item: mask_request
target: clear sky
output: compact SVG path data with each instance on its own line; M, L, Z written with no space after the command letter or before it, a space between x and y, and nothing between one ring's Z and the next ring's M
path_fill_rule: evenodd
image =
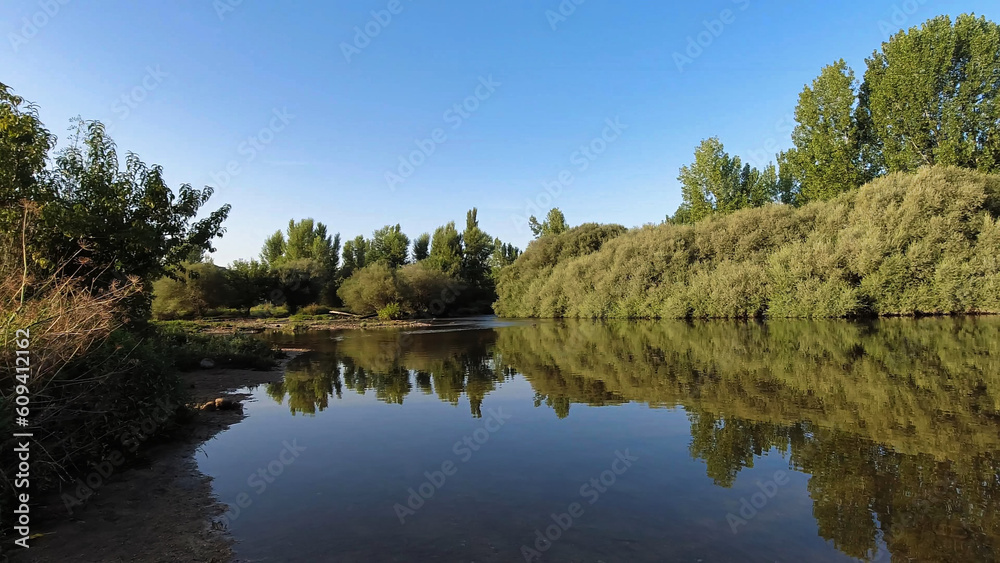
M397 221L411 238L454 219L461 230L466 210L476 205L483 229L523 248L530 239L525 211L560 206L571 224L593 221L631 226L660 221L681 202L677 174L702 138L719 136L730 153L758 163L788 145L797 93L826 65L842 57L862 76L865 60L893 30L918 24L936 15L972 12L1000 21L996 0L848 0L834 3L749 0L690 2L583 0L513 0L493 1L367 0L276 2L257 0L175 0L160 2L60 0L4 0L1 7L0 80L39 106L44 123L63 139L72 116L108 123L120 150L137 152L146 162L163 165L169 184L216 185L215 206L231 202L233 209L215 262L257 255L264 237L294 218L314 217L347 239Z

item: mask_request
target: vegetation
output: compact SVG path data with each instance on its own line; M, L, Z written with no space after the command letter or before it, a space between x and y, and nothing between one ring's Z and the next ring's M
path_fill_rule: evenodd
M862 316L1000 312L1000 177L955 168L935 167L911 174L896 173L828 202L816 202L802 207L772 206L709 219L691 226L670 224L642 228L622 234L623 229L585 225L556 236L536 240L516 262L500 274L496 313L510 317L637 317L658 318L853 317ZM570 251L583 240L583 252Z
M683 202L669 222L691 224L712 215L769 205L774 202L798 205L829 200L882 176L898 172L914 172L923 167L938 165L956 166L988 173L1000 171L1000 90L995 73L1000 64L1000 26L981 17L961 15L954 22L947 16L936 17L920 26L897 33L866 61L867 69L859 85L854 72L842 59L822 69L821 75L801 92L795 114L797 123L792 136L794 148L777 155L777 167L770 165L760 172L741 163L739 157L729 157L718 138L707 139L698 147L693 164L683 167L678 179L683 187Z
M942 16L894 36L869 58L862 83L842 59L829 66L799 95L792 149L777 155L777 162L759 170L728 154L719 138L706 139L696 150L694 161L680 169L683 203L664 223L606 237L585 252L559 256L551 250L594 233L594 224L567 230L562 214L554 209L545 223L530 219L537 238L519 259L498 275L496 314L511 317L604 317L689 318L835 317L969 313L999 313L997 173L1000 169L1000 25L966 14L954 20Z
M84 477L111 453L135 451L139 425L144 427L141 441L171 429L186 400L176 370L192 368L207 356L222 365L265 366L273 364L274 354L268 345L244 338L186 336L180 331L161 332L148 323L153 283L162 284L166 302L203 310L222 298L209 290L226 276L210 264L197 263L222 230L229 206L205 213L205 219L195 221L212 194L210 189L198 191L184 184L176 192L165 185L160 167L144 164L137 155L128 154L121 166L115 146L100 123L79 121L68 147L51 155L56 140L42 125L35 109L0 83L0 328L0 387L8 392L22 386L30 395L28 421L33 434L32 483L34 492L45 492ZM11 450L16 402L0 401L0 448ZM28 334L31 371L17 374L16 343ZM2 504L10 500L14 458L2 460ZM186 281L187 286L155 281L169 272Z
M161 320L200 318L213 311L248 316L266 302L294 316L304 306L328 310L341 305L360 315L375 315L393 303L392 317L488 312L496 297L495 281L501 270L516 259L521 250L489 235L479 227L478 210L468 211L465 231L459 232L453 222L436 229L433 239L428 233L417 237L410 248L410 240L398 224L377 229L369 240L362 235L343 243L341 263L340 234L329 235L327 226L310 219L289 222L286 232L278 231L266 239L260 253L260 260L237 260L225 269L207 261L199 254L184 262L155 283L154 315Z

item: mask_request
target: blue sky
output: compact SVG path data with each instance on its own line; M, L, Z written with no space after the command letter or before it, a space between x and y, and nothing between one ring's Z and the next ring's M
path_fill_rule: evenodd
M523 248L530 239L525 213L558 205L572 224L593 221L633 226L660 221L681 202L677 174L701 139L718 135L731 153L756 163L788 145L797 93L826 65L842 57L861 75L867 58L893 30L918 24L936 15L972 12L1000 21L995 1L874 0L822 3L728 0L683 3L594 0L509 0L490 2L379 0L285 3L244 0L176 0L164 3L67 0L5 0L1 9L0 80L40 106L43 121L64 140L72 116L100 120L111 126L117 145L163 167L170 184L216 185L214 204L232 203L227 235L217 243L216 263L257 255L264 237L294 218L314 217L347 239L397 221L411 238L454 219L463 228L466 209L477 206L482 228Z

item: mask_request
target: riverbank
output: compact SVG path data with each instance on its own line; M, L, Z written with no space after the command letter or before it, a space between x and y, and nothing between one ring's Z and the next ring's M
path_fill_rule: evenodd
M239 404L236 408L220 410L200 409L172 440L143 448L137 461L105 478L85 504L74 507L73 514L67 517L66 492L49 495L34 507L37 520L32 532L42 535L32 540L30 551L16 550L11 552L13 561L54 562L72 561L89 562L126 561L219 563L232 561L231 541L223 530L213 528L212 521L227 508L213 496L210 479L198 470L194 455L201 445L244 418L242 403L250 396L237 391L245 388L282 380L289 361L304 350L284 350L287 355L272 370L212 369L181 374L192 405L203 405L220 397Z
M364 319L327 316L316 316L301 318L210 318L187 321L161 321L156 324L163 326L177 326L189 330L210 334L249 333L265 332L269 330L291 332L315 330L363 330L367 329L423 327L432 326L429 320L382 320L375 318Z

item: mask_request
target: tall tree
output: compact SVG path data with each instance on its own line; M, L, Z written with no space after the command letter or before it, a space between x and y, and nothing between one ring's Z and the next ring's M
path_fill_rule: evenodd
M461 234L457 230L454 222L449 222L447 225L437 228L433 235L430 254L428 260L431 265L451 275L458 275L461 269L463 250Z
M479 227L477 208L467 211L467 218L466 227L462 235L463 246L462 269L462 276L467 282L479 286L484 286L489 279L490 266L489 262L493 249L493 239Z
M368 263L368 253L370 244L363 235L359 235L353 239L346 241L343 245L343 265L341 273L341 277L345 278L349 277L355 272L365 267Z
M529 227L536 238L549 235L557 235L569 229L563 213L557 208L553 208L548 213L545 220L541 223L532 215L529 219Z
M724 214L751 207L759 207L774 201L779 191L779 176L775 165L769 165L762 171L743 163L739 157L729 156L719 139L713 137L703 141L696 150L694 163L681 168L678 178L682 185L682 203L673 217L667 219L675 223L694 223L716 213Z
M495 238L492 247L492 253L490 259L490 274L494 281L498 278L500 271L504 268L512 264L521 255L521 250L513 245L508 243L503 243L499 238Z
M278 230L266 239L260 253L260 258L263 263L270 267L274 267L284 257L286 244L284 235L282 231Z
M910 171L922 166L937 164L952 165L989 172L1000 170L1000 73L1000 26L981 17L961 14L953 24L949 16L941 16L894 36L868 59L862 108L870 122L888 172Z
M826 200L858 187L872 179L872 166L863 159L862 143L864 136L860 129L856 111L858 99L857 88L854 72L841 60L824 68L819 76L801 92L795 114L797 124L792 136L794 148L778 156L781 166L795 184L797 203L803 203L815 200Z
M266 264L253 260L237 260L232 263L226 271L226 275L230 291L228 305L243 311L246 316L250 315L251 308L267 299L269 290L273 288L275 283Z
M429 233L423 233L416 238L413 242L413 256L414 262L418 262L424 260L429 257L430 241L431 241Z
M409 239L401 230L401 226L397 224L393 226L388 225L374 232L371 241L371 245L368 258L368 263L383 261L391 268L397 268L407 263L409 244Z

